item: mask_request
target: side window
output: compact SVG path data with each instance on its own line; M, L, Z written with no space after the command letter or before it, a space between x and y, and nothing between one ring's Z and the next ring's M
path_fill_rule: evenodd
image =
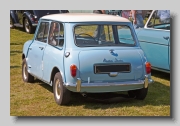
M42 22L40 25L40 26L37 33L36 40L41 42L45 42L46 44L47 40L49 27L49 23L47 22Z
M151 28L155 25L155 21L158 22L160 21L157 19L155 20L156 13L154 11L153 15L152 15L150 20L149 21L147 26L150 28Z
M159 29L170 30L170 13L169 12L165 12L168 10L158 10L154 12L147 26L150 28Z
M118 34L119 42L124 44L133 45L135 44L135 42L131 32L131 29L127 26L117 26Z
M64 42L64 28L62 23L54 22L52 22L51 25L50 32L49 33L48 42L50 45L57 46L63 46Z

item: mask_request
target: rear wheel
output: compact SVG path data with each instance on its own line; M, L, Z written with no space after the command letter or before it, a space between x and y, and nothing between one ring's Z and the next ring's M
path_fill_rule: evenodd
M34 29L32 25L26 17L24 20L24 28L27 33L32 34L34 31Z
M22 77L24 82L29 82L30 83L34 81L34 77L30 74L29 74L27 70L27 66L26 59L23 59L22 68Z
M147 94L148 90L148 88L143 88L141 89L128 91L128 93L129 97L134 98L140 100L144 100Z
M63 86L62 76L61 76L60 72L57 72L54 77L53 88L54 98L57 104L60 105L64 105L68 103L69 103L70 99L70 94L71 96L70 92L71 93L70 91L66 89L67 88Z

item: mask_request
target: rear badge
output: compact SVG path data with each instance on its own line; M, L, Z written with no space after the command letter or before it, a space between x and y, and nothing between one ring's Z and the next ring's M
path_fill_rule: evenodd
M118 56L118 54L113 52L115 51L112 49L110 50L109 50L111 54L112 55L116 57Z

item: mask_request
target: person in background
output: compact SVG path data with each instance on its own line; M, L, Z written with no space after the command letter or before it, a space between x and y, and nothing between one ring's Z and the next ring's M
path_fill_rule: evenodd
M50 32L49 37L48 36L49 42L47 43L54 45L58 44L57 43L56 39L55 38L56 27L58 26L57 23L53 22L52 24L51 22L51 28Z
M123 17L129 19L130 16L131 18L131 10L122 10L121 15Z
M157 11L157 15L160 19L160 22L163 23L170 23L170 10L159 10Z
M135 29L139 28L143 28L144 27L143 16L143 11L141 10L131 10L133 21L133 25Z

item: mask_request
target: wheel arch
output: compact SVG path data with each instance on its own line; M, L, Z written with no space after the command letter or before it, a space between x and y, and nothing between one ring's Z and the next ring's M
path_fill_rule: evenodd
M22 57L22 61L25 57L25 54L23 52Z
M58 72L60 72L63 82L64 82L64 78L63 74L59 68L58 67L54 67L52 70L50 78L50 84L52 80L52 82L53 82L55 74Z

